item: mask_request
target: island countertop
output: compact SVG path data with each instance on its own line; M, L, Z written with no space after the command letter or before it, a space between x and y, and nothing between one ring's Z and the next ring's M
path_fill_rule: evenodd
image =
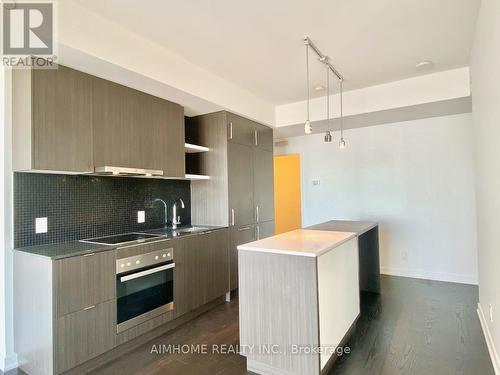
M339 246L345 242L357 236L357 232L350 232L304 229L299 229L260 240L244 244L237 247L239 251L249 251L293 255L311 257L318 257L327 252Z

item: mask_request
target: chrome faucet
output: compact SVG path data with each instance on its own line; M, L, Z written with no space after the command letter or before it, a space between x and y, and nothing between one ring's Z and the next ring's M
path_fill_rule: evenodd
M179 203L181 204L181 208L185 208L185 205L182 199L180 198L179 198L175 200L174 201L172 205L172 229L176 229L178 227L177 226L181 224L180 216L177 215L177 204Z
M168 224L168 210L167 205L163 199L158 198L154 199L151 205L152 208L155 202L161 202L164 206L164 218L165 228Z

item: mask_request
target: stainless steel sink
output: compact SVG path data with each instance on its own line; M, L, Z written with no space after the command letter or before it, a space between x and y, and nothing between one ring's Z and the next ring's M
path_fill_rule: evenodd
M181 227L174 230L175 229L169 228L162 228L151 230L149 230L143 233L152 234L172 236L177 236L184 235L192 233L204 232L209 230L211 229L207 227L203 227L194 226L190 227Z
M172 231L174 232L183 233L187 233L200 232L210 230L210 228L206 227L187 227L185 228L178 228L175 230Z

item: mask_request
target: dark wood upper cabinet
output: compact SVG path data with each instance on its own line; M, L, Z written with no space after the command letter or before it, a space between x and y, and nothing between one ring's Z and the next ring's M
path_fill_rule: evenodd
M44 170L67 172L93 172L92 140L92 77L79 71L59 65L58 68L45 70L35 69L13 69L13 165L15 171Z
M273 129L264 125L256 124L254 125L255 137L255 146L261 149L268 151L273 151Z
M134 168L163 170L166 177L185 177L184 154L184 114L181 106L127 87L95 77L93 83L94 163L96 167L108 166Z
M242 144L248 146L253 146L255 142L254 123L253 121L231 113L226 111L228 131L227 129L228 141L232 143Z

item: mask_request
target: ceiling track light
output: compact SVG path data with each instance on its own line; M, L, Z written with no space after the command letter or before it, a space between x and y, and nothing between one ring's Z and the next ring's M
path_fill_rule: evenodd
M306 73L307 95L307 119L304 125L304 130L306 134L312 134L312 127L310 119L310 99L309 76L309 48L311 48L317 55L321 63L325 64L327 71L327 124L330 128L330 99L329 76L330 70L336 76L340 84L340 136L339 147L342 149L346 148L347 144L343 136L343 86L344 78L335 67L331 64L328 56L323 54L313 42L306 36L303 40L306 48ZM332 130L327 130L323 141L328 142L332 142Z

